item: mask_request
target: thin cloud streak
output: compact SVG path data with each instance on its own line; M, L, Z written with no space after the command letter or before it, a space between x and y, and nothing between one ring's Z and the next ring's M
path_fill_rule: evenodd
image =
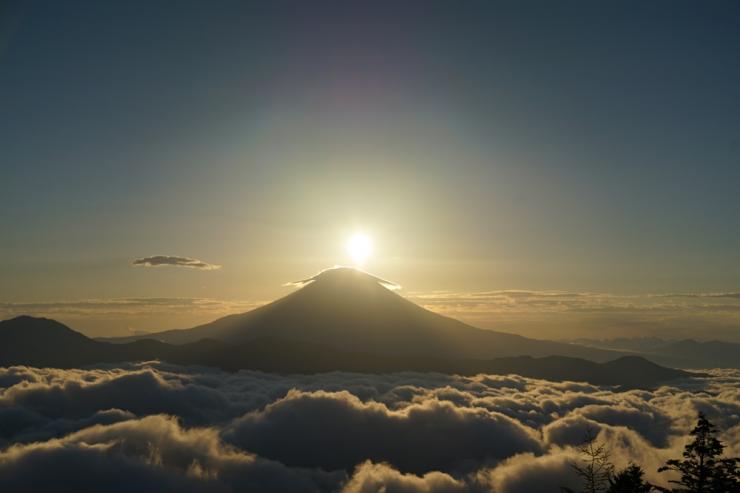
M153 256L133 259L131 263L133 266L154 267L169 266L190 268L202 270L217 270L221 269L222 265L213 264L194 258L180 256L162 255Z
M92 337L124 336L167 329L184 328L208 322L227 315L246 312L265 304L264 300L247 301L206 298L126 298L92 299L71 301L9 302L0 302L0 321L22 315L29 315L54 319L66 324L72 328Z
M530 337L554 339L636 337L716 339L740 342L740 298L739 293L658 293L639 295L619 295L606 293L521 290L498 290L479 292L460 292L444 291L403 293L406 297L430 310L459 319L479 327L522 334ZM0 302L0 320L26 314L57 319L92 336L128 335L132 332L191 327L227 315L246 312L265 304L271 300L227 300L211 298L123 298L68 301Z
M720 293L662 293L631 295L585 292L517 290L499 290L480 292L464 292L438 291L429 293L417 292L407 294L411 299L426 308L448 316L459 318L481 327L515 332L534 337L555 338L589 337L594 338L635 337L656 336L671 339L685 338L739 340L737 329L740 324L740 296L736 292Z

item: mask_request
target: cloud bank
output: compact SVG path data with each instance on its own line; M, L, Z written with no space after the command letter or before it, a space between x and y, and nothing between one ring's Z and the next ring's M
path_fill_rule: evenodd
M165 266L170 266L191 268L203 270L217 270L222 267L219 265L213 264L200 260L188 257L164 255L157 255L153 256L133 259L131 263L134 266L154 267Z
M710 370L710 377L692 378L660 389L620 391L576 382L551 382L514 376L478 375L473 377L409 372L379 375L344 373L284 376L246 371L235 373L152 362L69 370L22 367L0 368L0 490L11 491L95 489L109 491L129 491L133 488L162 491L243 491L394 492L465 492L530 493L558 491L558 486L578 486L569 464L586 429L595 431L611 450L617 467L633 460L645 465L649 480L664 485L669 476L655 472L666 459L679 456L698 411L704 412L720 428L729 453L740 453L740 370Z
M672 340L685 338L714 339L740 342L740 293L672 293L637 295L623 295L553 291L502 290L483 292L408 292L403 295L430 310L465 321L475 326L547 339L608 339L616 337L639 337L654 336ZM137 331L147 332L196 326L230 314L245 312L267 303L271 299L251 300L226 300L206 298L118 298L39 302L0 302L0 320L20 315L41 316L58 320L92 337L125 336Z
M663 293L632 295L586 292L516 290L499 290L480 292L461 292L443 291L406 293L410 299L430 310L463 320L476 326L517 333L535 338L580 338L605 339L617 337L637 337L654 336L669 339L695 338L704 339L719 339L740 342L737 328L740 323L740 293Z

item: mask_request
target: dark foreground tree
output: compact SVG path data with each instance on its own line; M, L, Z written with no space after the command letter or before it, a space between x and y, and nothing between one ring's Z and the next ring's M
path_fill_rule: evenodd
M664 488L663 491L698 493L740 493L740 477L738 473L738 458L721 458L725 447L715 436L716 432L715 428L701 412L696 426L690 433L693 438L691 442L687 444L683 453L683 459L674 459L667 461L666 465L658 469L658 472L669 471L675 471L681 474L680 480L671 480L670 482L678 485L682 488L670 490Z
M609 486L606 493L648 493L654 490L654 486L644 480L644 472L641 467L633 463L631 463L624 469L616 473L609 480Z
M572 463L571 466L582 480L582 493L597 493L605 491L612 476L614 467L610 461L608 450L604 444L598 444L595 439L595 435L591 430L587 430L584 443L578 449L582 458L582 463ZM570 489L565 487L561 487L562 493L575 493Z

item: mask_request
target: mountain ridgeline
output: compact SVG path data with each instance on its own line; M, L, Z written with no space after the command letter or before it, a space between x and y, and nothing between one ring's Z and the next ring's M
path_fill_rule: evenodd
M622 338L609 340L579 339L571 341L579 345L624 352L641 355L663 365L684 368L740 368L740 343L714 340L710 341L698 341L690 339L678 340L667 340L656 338Z
M240 344L232 344L211 339L177 345L149 339L117 344L90 339L60 323L49 319L23 316L0 322L0 366L24 365L46 367L72 368L104 363L116 363L157 359L177 364L210 366L232 371L244 369L280 373L314 373L334 371L381 373L401 371L437 372L470 375L481 373L498 374L515 374L540 379L583 381L599 385L648 388L673 379L689 377L689 372L659 366L643 358L627 356L603 363L563 356L552 356L537 358L526 356L486 359L461 359L414 355L404 356L351 352L320 344L267 338L259 338Z
M380 355L417 355L453 358L488 358L526 355L533 356L561 355L588 359L595 361L607 361L624 354L619 352L564 343L532 339L517 335L476 328L457 320L434 313L413 303L385 287L386 282L366 273L350 268L328 269L305 281L302 288L271 303L246 313L227 316L206 324L189 329L168 331L111 340L109 342L127 342L148 338L174 344L193 342L206 338L237 344L266 337L290 341L316 343L347 351L367 352Z
M311 373L331 371L373 372L414 371L467 374L488 373L506 374L513 373L535 378L584 381L596 384L648 387L673 379L690 376L687 372L659 366L643 358L577 345L530 339L516 335L478 329L419 307L385 287L383 281L368 274L351 269L339 268L325 271L303 283L303 287L283 298L248 313L228 316L198 327L106 341L90 339L53 320L24 316L0 322L0 366L19 365L75 367L93 364L158 359L178 364L211 366L229 370L247 369L281 373Z

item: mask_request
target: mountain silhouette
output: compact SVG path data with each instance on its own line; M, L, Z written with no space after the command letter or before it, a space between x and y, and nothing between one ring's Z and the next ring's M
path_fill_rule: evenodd
M297 283L303 287L289 295L246 313L227 316L197 327L108 340L112 342L126 342L146 338L152 338L166 343L181 344L208 338L233 344L237 344L266 337L288 341L316 343L347 351L389 355L415 355L454 358L490 358L526 355L531 356L546 356L555 355L576 357L599 361L608 361L623 354L616 351L584 347L579 345L532 339L517 335L476 328L462 322L427 310L402 297L386 287L389 283L367 273L346 267L327 269L312 278Z
M21 316L10 320L0 322L0 363L6 366L17 364L23 364L35 366L53 366L66 367L79 361L83 364L95 362L99 345L94 341L58 322L52 320L27 316Z
M298 283L300 289L272 303L246 313L228 316L194 328L105 341L91 339L54 320L24 316L0 322L0 366L19 365L75 367L93 364L158 359L184 365L205 365L232 371L247 369L281 373L310 373L334 371L374 372L411 371L469 374L485 373L514 374L551 380L576 380L599 384L646 387L671 379L689 376L686 372L658 366L640 357L621 357L620 353L583 346L531 339L516 335L479 329L424 309L390 290L386 281L355 269L333 268Z
M740 343L714 340L710 341L697 341L690 339L669 341L658 338L620 338L608 340L579 339L573 340L576 344L604 349L627 352L641 355L659 364L673 367L688 368L740 368Z
M121 344L114 344L93 340L59 322L50 319L27 316L20 316L9 320L0 321L0 366L23 365L68 368L104 362L156 359L165 355L171 346L155 340L144 340Z
M688 368L712 368L716 367L729 368L740 368L740 343L736 343L721 341L707 341L701 342L688 339L687 340L673 341L644 353L647 356L663 363Z
M115 344L93 340L54 320L22 316L10 320L0 321L0 366L23 365L68 368L79 367L99 363L114 363L157 359L183 365L198 365L215 367L230 371L245 369L279 373L313 373L335 371L378 373L401 371L437 372L470 375L482 373L513 374L542 379L583 381L600 385L615 385L632 388L648 388L673 379L692 376L686 372L659 366L639 357L624 357L605 363L598 363L582 359L562 356L536 358L529 356L487 359L468 359L419 355L403 355L374 354L367 351L344 351L333 346L312 342L289 341L271 338L259 338L239 344L206 339L180 345L175 345L153 340L142 340L119 344Z

